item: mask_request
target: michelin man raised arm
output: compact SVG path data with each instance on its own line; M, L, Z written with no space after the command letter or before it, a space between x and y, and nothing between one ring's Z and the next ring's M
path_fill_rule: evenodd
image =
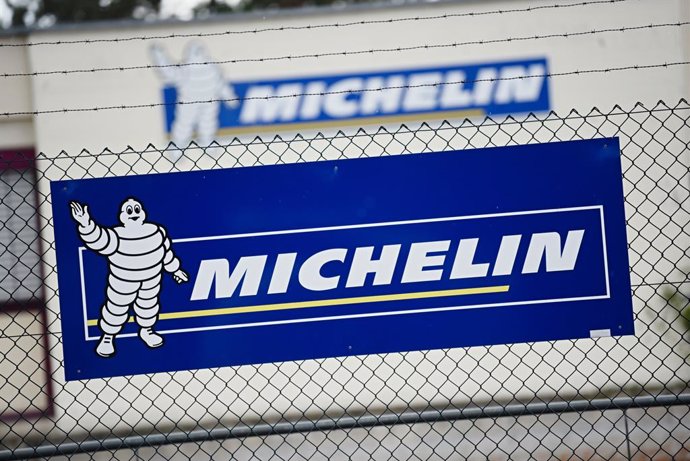
M170 239L164 227L146 221L146 214L141 203L135 199L130 198L123 202L120 208L119 218L121 225L110 228L100 226L91 219L87 206L76 202L70 203L72 217L78 224L78 233L87 248L107 257L109 270L105 302L101 310L99 325L103 333L95 352L102 357L109 357L115 354L114 339L128 319L130 308L134 310L134 316L139 327L139 336L148 347L155 348L163 345L163 338L153 330L160 308L159 303L162 275L164 271L170 273L177 284L189 281L188 275L180 267L180 262L173 252Z

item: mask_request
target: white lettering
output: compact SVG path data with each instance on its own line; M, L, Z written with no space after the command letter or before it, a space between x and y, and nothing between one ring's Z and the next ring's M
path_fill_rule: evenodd
M358 112L358 96L356 93L361 91L363 87L363 80L360 78L349 78L338 81L329 87L329 94L325 94L324 105L324 113L332 117L345 118L355 116Z
M584 237L585 229L568 231L563 246L561 233L555 231L531 234L524 261L518 261L523 235L503 235L494 260L485 262L476 261L479 238L460 238L449 272L445 271L447 253L451 245L451 240L418 242L411 243L405 262L400 261L401 244L390 244L379 247L369 246L355 248L350 267L341 265L347 261L348 248L336 248L326 249L307 257L297 272L298 253L282 253L277 255L267 288L266 294L287 294L295 271L301 287L313 291L324 291L338 288L342 279L347 277L343 288L357 288L392 284L399 264L403 265L400 283L427 282L439 281L445 278L450 280L487 277L491 271L492 276L512 276L522 264L522 274L532 274L542 272L574 271ZM190 300L194 301L210 299L212 291L216 299L257 295L268 259L267 255L241 256L233 269L228 259L210 259L200 261ZM342 263L329 268L325 267L331 263Z
M478 238L473 238L471 239L461 239L458 248L450 277L452 279L480 277L484 277L488 274L489 263L475 263L473 262L479 240Z
M428 270L428 268L439 267L443 266L446 255L441 255L429 256L428 253L449 251L450 241L432 241L430 242L413 243L410 248L402 279L402 283L430 281L437 281L441 279L443 270L441 269Z
M408 82L408 87L404 97L403 108L406 111L413 111L432 110L438 107L438 103L437 99L439 91L439 83L443 82L443 74L436 72L422 73L411 75Z
M287 253L278 255L268 290L268 294L286 293L288 289L289 283L294 266L297 255L297 253Z
M507 235L502 238L498 253L496 260L496 263L492 272L492 276L497 276L510 275L513 269L522 236L520 235Z
M341 248L336 248L322 251L311 256L307 259L301 267L299 273L299 282L305 288L314 291L323 291L337 288L339 282L340 276L324 277L321 273L322 267L329 262L344 262L347 253L347 249Z
M483 68L478 72L473 88L474 103L477 105L486 105L490 103L492 94L496 83L497 71L495 68Z
M527 102L536 100L541 92L544 81L545 67L543 64L532 64L526 70L524 66L508 66L501 69L495 97L495 101L500 104L504 104L514 102Z
M361 114L366 115L384 113L395 113L399 111L406 78L400 75L391 75L385 80L381 77L374 77L367 79L365 89L369 90L362 93L360 106Z
M374 246L356 248L351 267L346 284L347 288L364 286L367 274L371 273L375 274L373 285L386 285L391 283L399 254L401 245L386 245L382 248L380 260L372 260Z
M446 74L445 84L442 89L441 94L441 108L452 108L465 107L471 105L472 101L472 92L465 89L465 84L466 76L464 72L460 71L451 71Z
M225 259L203 260L201 261L191 296L191 301L208 299L215 281L215 298L230 298L241 283L240 296L250 296L257 295L267 256L265 255L240 258L231 275L229 261Z
M308 84L302 100L302 104L300 110L300 118L307 120L318 118L321 112L321 106L324 92L326 92L325 82L321 81L315 81Z
M546 271L549 272L573 270L575 266L585 230L575 230L568 232L565 245L561 253L561 240L560 235L556 232L538 233L532 235L522 272L523 274L534 273L538 272L542 260L545 255L546 263Z
M302 84L298 83L280 85L275 89L269 85L252 86L248 90L243 102L240 116L240 120L243 124L266 123L294 120L297 114L300 98L299 96L289 97L291 95L299 95L302 91Z

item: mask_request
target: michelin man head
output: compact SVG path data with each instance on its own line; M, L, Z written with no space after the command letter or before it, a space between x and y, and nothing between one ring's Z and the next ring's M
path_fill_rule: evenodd
M120 221L125 227L142 225L146 219L146 214L140 202L132 198L128 198L121 206L119 217Z

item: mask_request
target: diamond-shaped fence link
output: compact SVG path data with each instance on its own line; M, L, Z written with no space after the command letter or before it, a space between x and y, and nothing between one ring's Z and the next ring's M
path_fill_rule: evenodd
M0 460L56 456L80 459L266 459L525 460L567 459L582 460L690 460L690 152L690 104L683 100L672 106L661 102L651 109L639 104L627 110L617 107L605 112L536 115L385 129L248 141L236 139L224 145L131 149L113 152L1 157L0 164ZM614 136L620 137L636 336L603 338L357 356L65 382L49 184L53 180L211 169L375 156L409 154Z

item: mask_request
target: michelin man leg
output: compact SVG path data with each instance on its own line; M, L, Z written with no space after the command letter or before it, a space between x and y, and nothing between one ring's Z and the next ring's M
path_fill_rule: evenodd
M107 299L101 311L101 316L99 325L103 333L95 352L102 357L110 357L115 354L114 338L120 331L128 318L129 309L136 298L137 292L140 287L140 283L123 281L111 275L108 277L108 287L106 291Z
M156 348L163 345L163 337L154 332L153 328L157 320L160 307L158 297L160 290L161 276L159 275L151 279L142 282L141 287L138 292L134 304L134 310L137 323L140 327L139 336L149 348Z
M171 159L174 163L181 157L183 152L189 145L192 139L197 117L198 109L195 105L183 105L176 106L176 112L171 134L172 140L176 148L171 153Z
M197 109L199 113L197 128L198 144L207 149L215 139L218 130L219 122L220 102L213 102L209 103L201 104Z

